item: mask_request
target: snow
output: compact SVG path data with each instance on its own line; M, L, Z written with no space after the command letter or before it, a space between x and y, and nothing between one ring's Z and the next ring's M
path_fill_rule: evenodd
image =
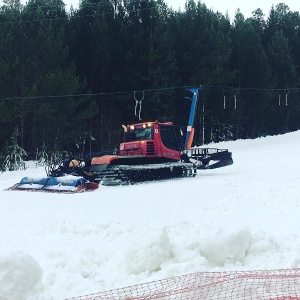
M232 271L295 268L300 267L300 201L299 197L300 167L299 155L300 149L300 131L287 134L250 140L241 140L216 144L208 146L228 149L233 153L234 165L214 170L199 170L196 177L128 186L100 187L97 191L74 194L61 194L21 191L3 191L27 176L46 176L43 167L32 167L23 171L5 172L0 174L0 300L54 300L74 297L195 272L210 271Z

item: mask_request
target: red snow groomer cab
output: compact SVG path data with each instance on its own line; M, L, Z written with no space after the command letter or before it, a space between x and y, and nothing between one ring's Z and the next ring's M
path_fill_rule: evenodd
M147 122L124 126L124 142L120 144L120 149L119 154L124 157L131 156L143 156L145 160L151 162L154 157L156 162L164 162L179 161L181 153L180 152L183 148L183 134L179 126L175 127L172 122L162 123L156 122Z

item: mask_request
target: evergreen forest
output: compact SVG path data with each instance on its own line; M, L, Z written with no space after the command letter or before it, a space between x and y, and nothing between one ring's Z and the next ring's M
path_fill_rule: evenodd
M185 7L182 11L174 11L162 0L82 0L78 8L67 10L62 0L30 0L24 5L18 0L4 0L0 13L0 151L3 158L13 150L25 154L32 160L40 153L62 151L77 153L91 153L116 148L122 139L122 125L144 121L172 122L179 125L187 125L190 107L188 87L199 87L199 95L195 120L195 143L199 145L226 140L246 139L286 133L300 129L300 16L298 11L292 11L283 2L270 8L269 13L257 8L248 19L238 9L233 19L207 8L204 1L187 0Z

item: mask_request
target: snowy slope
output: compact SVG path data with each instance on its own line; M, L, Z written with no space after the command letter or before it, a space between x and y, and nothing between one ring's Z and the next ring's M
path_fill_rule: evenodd
M211 146L221 148L227 148L233 153L234 165L214 170L199 170L197 177L170 181L118 187L100 187L97 191L81 194L53 194L29 192L9 192L3 190L17 182L25 175L45 175L43 168L29 169L17 172L0 173L0 299L18 300L27 299L53 300L89 294L124 286L200 271L222 271L288 268L300 267L300 199L299 195L300 169L299 155L300 151L300 130L286 135L222 143Z

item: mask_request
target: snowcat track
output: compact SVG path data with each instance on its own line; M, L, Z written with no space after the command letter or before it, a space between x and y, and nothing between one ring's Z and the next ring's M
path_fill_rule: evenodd
M169 163L171 164L151 165L129 166L125 165L113 166L98 174L99 176L98 180L100 181L101 185L107 186L122 185L131 185L139 183L154 181L160 181L179 178L188 177L196 177L197 169L195 165L190 163Z

